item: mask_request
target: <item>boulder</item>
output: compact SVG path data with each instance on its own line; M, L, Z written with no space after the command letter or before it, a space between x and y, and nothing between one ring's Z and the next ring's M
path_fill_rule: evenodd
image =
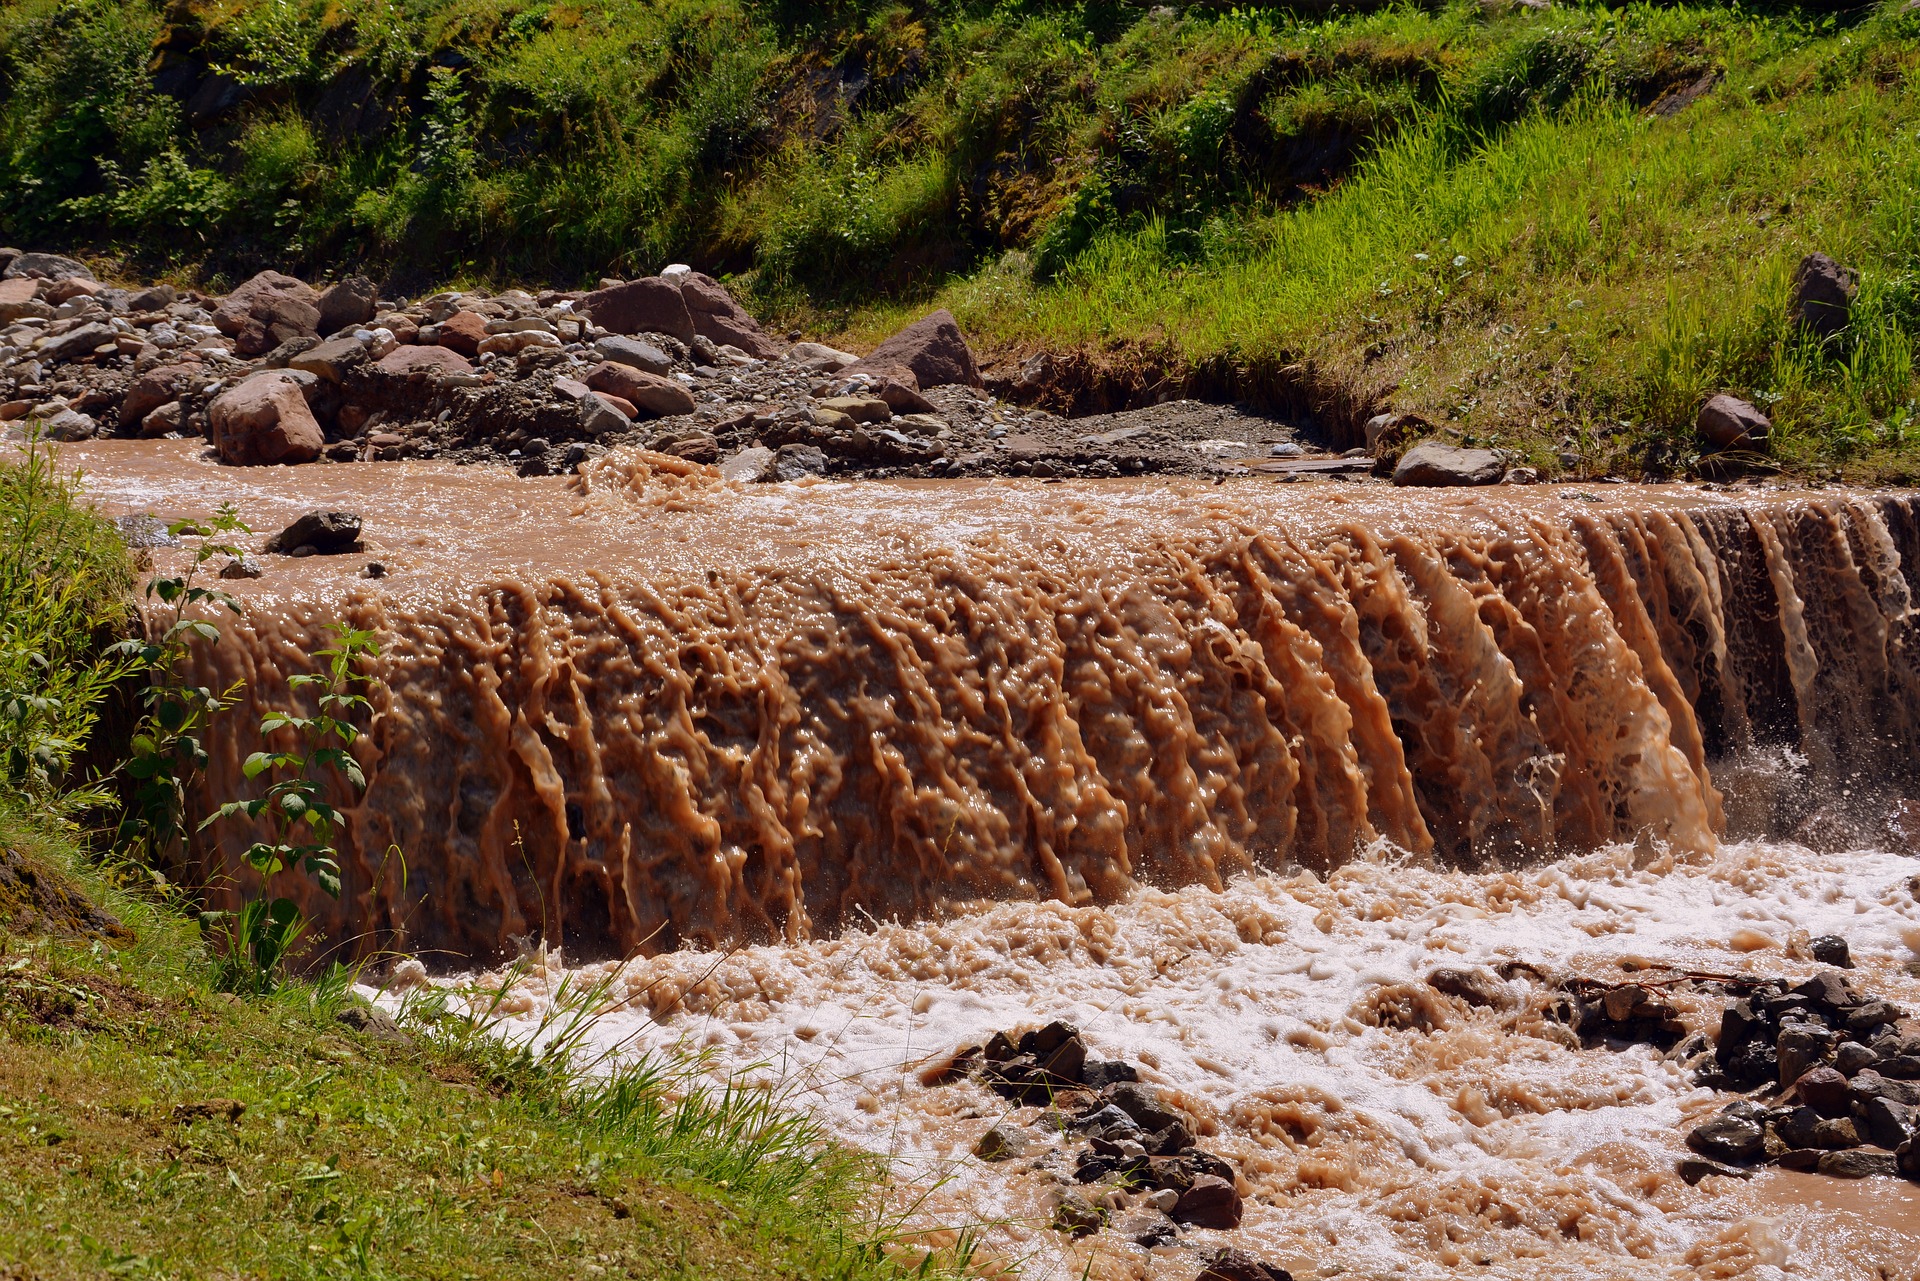
M1817 963L1844 969L1853 968L1849 944L1844 937L1837 935L1824 935L1812 939L1809 944L1809 952Z
M801 342L789 347L784 358L790 362L807 364L825 371L838 371L858 363L860 357L824 344L812 342Z
M703 464L713 464L719 460L719 446L716 437L707 432L690 432L668 440L657 447L659 452Z
M137 377L129 386L121 405L119 421L122 429L131 429L140 424L160 406L176 400L187 390L193 378L202 369L196 361L156 367Z
M143 438L156 438L181 430L185 414L184 406L180 400L174 400L157 407L140 420L138 434Z
M1147 1133L1157 1132L1181 1120L1179 1116L1165 1105L1158 1094L1151 1086L1137 1083L1123 1083L1109 1088L1105 1093L1109 1102L1133 1119Z
M1860 1124L1865 1129L1868 1140L1879 1147L1895 1149L1914 1135L1916 1128L1915 1109L1908 1105L1884 1098L1871 1098L1861 1110Z
M719 469L722 480L752 483L767 480L773 471L774 451L761 444L742 450L721 463Z
M328 555L347 552L356 549L362 530L362 520L359 515L345 512L316 510L306 513L271 537L262 548L266 553L291 554L302 548L310 548L312 554Z
M658 417L669 417L694 412L696 402L691 392L677 381L614 362L606 362L588 371L584 381L595 390L618 396L635 406L637 410Z
M55 363L88 356L102 346L113 345L117 348L118 333L105 323L88 323L48 341L35 353L42 359Z
M827 470L827 460L823 451L812 445L790 443L781 446L775 453L772 471L773 479L784 482L797 480L810 476L823 476Z
M318 332L324 335L367 324L375 317L378 293L372 281L362 276L354 276L331 285L319 295L316 304L319 313Z
M629 425L630 417L601 395L588 391L578 402L582 428L588 435L597 437L606 433L623 430Z
M696 333L718 344L730 345L757 359L778 359L784 350L761 327L755 319L735 302L725 288L712 278L701 273L689 272L679 278L680 288Z
M40 290L42 298L57 307L78 299L84 299L85 303L75 304L78 308L94 303L98 292L105 292L99 283L87 278L74 277L45 283Z
M593 344L593 351L606 361L624 365L652 374L664 376L672 372L673 362L667 355L652 344L627 336L614 334L601 338Z
M46 438L58 442L69 443L91 439L98 434L98 423L93 417L74 409L63 407L51 415L37 420L39 428Z
M258 374L221 393L208 407L208 418L211 440L222 462L232 465L256 465L309 462L318 457L325 443L321 429L308 406L298 376L286 370Z
M1852 1179L1874 1177L1897 1177L1900 1172L1898 1158L1891 1152L1872 1152L1855 1149L1825 1152L1819 1159L1816 1168L1818 1173L1828 1177Z
M479 355L479 344L489 336L485 318L471 311L457 311L438 325L436 344L470 358Z
M1770 437L1771 421L1749 402L1727 394L1719 394L1708 399L1699 411L1695 428L1701 438L1721 449L1764 447Z
M1848 1079L1835 1068L1824 1066L1817 1066L1803 1073L1793 1085L1799 1100L1822 1116L1832 1118L1848 1115L1850 1110L1850 1097L1848 1091Z
M1763 1152L1764 1133L1760 1125L1752 1119L1724 1113L1702 1123L1689 1133L1686 1140L1688 1147L1701 1155L1717 1161L1737 1163L1754 1159Z
M28 315L51 314L51 309L39 299L40 282L30 277L8 280L0 280L0 322L9 323Z
M220 332L234 340L236 353L248 357L261 355L292 338L317 336L320 316L316 303L318 296L306 283L280 273L263 271L230 293L214 311L213 322Z
M160 312L179 301L178 293L173 287L163 284L129 295L125 304L128 311L136 314Z
M1242 1216L1242 1201L1232 1181L1211 1174L1199 1174L1194 1177L1191 1185L1181 1192L1171 1216L1176 1222L1204 1228L1229 1229L1238 1227Z
M888 338L864 358L848 368L846 372L866 372L895 377L898 381L907 382L901 371L911 376L911 381L920 389L956 383L978 388L984 386L975 360L952 314L944 308L922 318Z
M938 413L937 407L919 392L896 379L882 377L872 394L885 402L896 415Z
M1392 477L1393 485L1405 487L1475 486L1497 484L1505 470L1498 456L1490 450L1454 447L1428 441L1415 446L1402 456Z
M576 310L600 327L621 334L662 333L689 343L697 336L693 319L680 288L673 283L656 278L646 278L591 292L576 305Z
M1842 266L1826 254L1815 252L1803 258L1794 275L1792 313L1796 322L1824 339L1839 333L1849 323L1851 306L1858 289L1858 273Z
M464 356L446 346L398 346L374 364L374 368L383 376L413 380L429 380L473 372L473 366Z
M334 384L341 384L352 370L367 363L368 353L362 343L350 336L318 343L294 356L288 361L288 368L309 372Z
M41 253L23 253L5 267L4 276L10 279L23 277L58 281L75 278L93 281L93 272L83 264L75 260L57 255Z
M878 397L851 395L826 399L817 403L818 409L843 415L855 423L882 423L891 419L893 411L886 401Z

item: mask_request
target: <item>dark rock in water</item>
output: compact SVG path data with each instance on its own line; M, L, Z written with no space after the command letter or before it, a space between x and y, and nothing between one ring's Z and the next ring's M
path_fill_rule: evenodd
M1814 938L1809 945L1811 954L1816 962L1841 968L1852 968L1849 945L1844 938L1836 935L1827 935Z
M1437 991L1463 999L1471 1006L1499 1008L1509 1003L1510 998L1504 983L1490 971L1444 967L1432 971L1425 981Z
M827 462L824 452L813 445L785 444L776 451L772 466L772 475L776 481L794 481L809 476L820 476L826 474Z
M1894 1024L1900 1017L1899 1008L1886 1001L1872 1000L1857 1007L1845 1017L1844 1026L1848 1031L1870 1039L1878 1028Z
M1842 266L1826 254L1815 252L1804 257L1796 270L1793 280L1793 316L1796 321L1822 338L1832 337L1846 327L1850 320L1850 312L1858 287L1858 274L1851 269Z
M312 547L315 554L334 554L352 550L359 540L362 529L361 517L353 513L314 511L303 515L269 540L263 549L269 552L286 554L302 547Z
M1834 1068L1843 1075L1850 1078L1878 1063L1880 1056L1870 1048L1856 1041L1846 1041L1837 1047L1834 1059Z
M1074 1133L1108 1138L1123 1137L1142 1139L1145 1134L1130 1115L1108 1103L1071 1121L1070 1128Z
M1025 1151L1027 1144L1027 1135L1017 1127L1003 1121L986 1131L973 1147L974 1156L987 1161L999 1161L1011 1159Z
M1183 1122L1177 1122L1149 1136L1144 1142L1147 1152L1157 1156L1177 1156L1193 1146L1193 1137Z
M1021 1053L1031 1055L1036 1059L1040 1071L1054 1082L1079 1085L1087 1052L1076 1028L1062 1022L1056 1021L1040 1029L1023 1035L1018 1044Z
M1896 1166L1898 1173L1909 1179L1920 1181L1920 1138L1906 1140L1895 1152Z
M1791 990L1789 995L1803 998L1825 1017L1857 1008L1865 1002L1844 975L1828 970L1815 975Z
M1772 422L1751 403L1729 395L1722 394L1711 397L1702 407L1697 416L1696 429L1701 438L1722 449L1762 447L1770 437Z
M243 555L237 558L229 560L219 571L219 577L224 580L247 580L258 579L264 576L264 570L255 559L247 555Z
M1868 1100L1859 1115L1859 1124L1865 1131L1868 1141L1878 1146L1893 1150L1914 1136L1916 1111L1912 1106L1884 1098L1873 1098Z
M1715 1176L1749 1180L1753 1175L1751 1170L1729 1165L1716 1161L1699 1158L1689 1158L1679 1161L1677 1171L1689 1186L1696 1185L1705 1177Z
M1687 1137L1688 1148L1714 1161L1739 1162L1753 1160L1763 1152L1764 1134L1761 1125L1752 1120L1723 1113L1700 1124Z
M1806 1071L1795 1083L1794 1089L1800 1101L1824 1117L1832 1118L1850 1115L1850 1101L1847 1078L1835 1068L1819 1066Z
M1179 1237L1178 1228L1162 1214L1154 1213L1132 1216L1113 1225L1115 1231L1119 1232L1134 1244L1150 1250L1176 1242Z
M1241 1199L1231 1180L1208 1174L1198 1174L1188 1188L1181 1193L1172 1214L1174 1221L1204 1228L1229 1229L1239 1227L1243 1209Z
M1920 1081L1920 1055L1904 1054L1884 1058L1875 1066L1883 1076L1904 1081Z
M181 541L170 533L167 523L150 514L136 514L118 517L114 522L124 542L131 548L147 548L179 546Z
M1226 1246L1203 1258L1203 1267L1195 1281L1294 1281L1287 1270L1268 1263L1241 1249Z
M1479 486L1497 484L1505 470L1498 456L1489 450L1460 448L1431 442L1424 442L1407 451L1396 466L1392 479L1394 485L1405 487Z
M1914 1107L1920 1107L1920 1083L1891 1079L1881 1074L1876 1068L1863 1070L1854 1076L1848 1087L1856 1114L1871 1098L1886 1098Z
M1816 1166L1817 1172L1823 1175L1840 1178L1897 1177L1899 1173L1897 1159L1893 1153L1856 1150L1828 1152L1821 1156Z
M1099 1090L1108 1086L1138 1080L1137 1070L1130 1064L1120 1061L1088 1060L1082 1067L1081 1080L1088 1088Z
M1778 1079L1783 1088L1791 1085L1812 1067L1822 1061L1837 1039L1832 1033L1812 1025L1795 1023L1784 1026L1776 1042L1779 1068Z
M1068 1232L1076 1237L1089 1235L1099 1230L1107 1221L1107 1213L1103 1208L1097 1207L1078 1193L1067 1192L1053 1214L1052 1224L1056 1229Z
M1165 1105L1156 1091L1149 1086L1137 1083L1123 1083L1108 1088L1104 1093L1109 1102L1128 1115L1148 1134L1157 1133L1180 1121L1180 1116Z

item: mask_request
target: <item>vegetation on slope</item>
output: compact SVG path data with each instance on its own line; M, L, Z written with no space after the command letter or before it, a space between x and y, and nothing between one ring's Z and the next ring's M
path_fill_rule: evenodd
M257 267L388 272L398 288L476 277L581 282L684 260L721 273L781 319L859 340L938 300L996 354L1065 353L1039 391L1067 409L1184 388L1237 393L1322 420L1338 434L1387 406L1417 412L1469 439L1508 444L1550 467L1564 448L1602 465L1658 472L1688 464L1693 410L1713 390L1750 396L1776 417L1778 455L1799 466L1905 471L1914 436L1912 348L1920 323L1913 189L1920 170L1920 18L1904 4L1518 4L1508 0L1252 5L945 0L0 0L0 235L47 245L79 244L230 278ZM1817 248L1860 270L1862 293L1850 331L1823 345L1787 324L1787 282L1801 255Z

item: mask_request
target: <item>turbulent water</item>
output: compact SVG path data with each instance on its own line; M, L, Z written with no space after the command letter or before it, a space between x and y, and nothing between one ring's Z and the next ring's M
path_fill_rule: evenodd
M1433 963L1459 956L1615 976L1628 953L1715 971L1802 972L1807 930L1846 934L1875 993L1912 1005L1920 923L1904 829L1920 695L1911 647L1920 513L1907 495L1610 486L1427 492L1326 484L1147 482L733 485L673 459L616 453L570 479L530 481L427 463L232 472L197 460L184 442L78 448L106 505L171 517L232 497L263 531L315 506L366 517L366 555L266 562L200 675L247 682L245 719L277 705L336 620L380 634L379 703L361 754L370 780L344 841L346 898L309 902L328 933L483 964L541 940L580 960L632 956L606 1037L714 1046L716 1071L767 1063L849 1138L892 1154L921 1224L989 1222L996 1255L1077 1274L1191 1276L1191 1254L1151 1255L1103 1234L1079 1246L1035 1225L1056 1189L1043 1163L982 1168L966 1151L1003 1105L972 1085L922 1086L926 1063L989 1030L1070 1016L1103 1054L1140 1062L1215 1131L1206 1141L1242 1167L1252 1210L1241 1234L1302 1275L1701 1276L1911 1276L1920 1228L1901 1191L1813 1215L1792 1175L1691 1190L1671 1174L1679 1124L1712 1100L1651 1051L1574 1050L1521 1012L1468 1011L1416 982ZM245 735L229 736L212 764L209 795L244 795ZM207 875L232 873L247 834L231 830Z

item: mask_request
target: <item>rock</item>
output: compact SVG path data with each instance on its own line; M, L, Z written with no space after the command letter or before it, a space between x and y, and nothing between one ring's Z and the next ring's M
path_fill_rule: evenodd
M1106 1223L1107 1213L1105 1209L1094 1205L1083 1196L1076 1192L1070 1191L1064 1194L1052 1217L1052 1225L1055 1229L1068 1232L1075 1237L1083 1237L1099 1230Z
M0 323L10 323L26 317L51 318L53 309L39 298L40 282L30 277L0 281Z
M552 389L556 396L566 401L577 403L593 393L587 385L571 377L562 376L554 379Z
M631 416L599 394L588 391L579 400L579 408L582 430L591 436L597 437L610 432L624 431L629 425Z
M1824 1117L1831 1118L1850 1115L1850 1101L1848 1079L1833 1067L1817 1066L1807 1071L1796 1080L1794 1089L1800 1101Z
M1106 1104L1084 1114L1074 1120L1069 1127L1075 1132L1092 1137L1107 1138L1142 1138L1145 1134L1131 1116L1112 1104Z
M1902 1080L1889 1079L1873 1069L1865 1069L1851 1079L1848 1088L1856 1116L1872 1098L1885 1098L1913 1107L1920 1108L1920 1084Z
M1701 438L1721 449L1762 447L1768 442L1771 430L1771 421L1749 402L1726 394L1712 396L1702 407L1697 417L1696 430Z
M139 425L139 436L149 439L164 436L171 432L180 432L186 410L180 400L174 400L156 408L143 418Z
M717 462L719 457L719 447L717 439L709 432L691 432L674 438L659 446L659 452L683 458L696 463L709 464Z
M791 362L814 365L825 371L835 372L858 363L859 357L824 344L812 342L800 342L788 348L784 358Z
M1834 1067L1842 1075L1850 1078L1862 1071L1875 1065L1880 1057L1875 1051L1857 1041L1845 1041L1835 1050Z
M336 385L341 384L353 370L368 363L367 348L355 338L347 337L320 342L306 349L288 361L288 368L312 373Z
M479 345L488 335L484 318L470 311L458 311L437 326L436 344L467 357L473 357L479 355Z
M1712 1160L1737 1163L1755 1159L1762 1153L1764 1146L1764 1133L1759 1123L1749 1119L1723 1113L1703 1122L1687 1135L1686 1143L1691 1150Z
M374 368L383 376L423 381L473 373L473 366L464 356L446 346L399 346L375 363Z
M1678 1162L1677 1171L1689 1186L1696 1185L1709 1175L1741 1179L1750 1179L1753 1171L1701 1158L1687 1158Z
M1816 1168L1819 1174L1837 1178L1898 1177L1900 1172L1896 1156L1888 1152L1871 1152L1858 1149L1826 1152L1819 1158Z
M559 338L550 333L537 330L524 330L490 335L479 343L478 352L483 356L493 354L515 355L529 349L543 348L557 350L563 346Z
M5 270L22 255L23 251L10 247L0 247L0 275L4 274Z
M154 313L163 311L178 301L178 293L173 287L163 284L129 295L125 304L128 311L135 314Z
M1109 1088L1103 1092L1106 1100L1129 1116L1147 1133L1157 1133L1183 1118L1166 1106L1152 1087L1137 1083L1123 1083Z
M757 359L778 359L783 349L767 335L755 319L735 302L726 289L710 277L698 272L688 272L677 279L696 333L716 343L730 345Z
M843 415L854 423L884 423L892 418L892 410L886 401L877 397L854 396L850 395L831 398L817 402L817 409Z
M1204 1257L1196 1281L1293 1281L1291 1274L1285 1269L1269 1264L1244 1250L1231 1247L1223 1247Z
M235 352L243 356L258 356L293 337L318 335L320 312L315 304L318 295L302 281L268 270L260 273L230 293L213 312L213 323L221 333L235 340Z
M623 365L663 377L672 372L673 364L671 358L652 344L623 335L613 334L597 340L593 345L593 351L606 361Z
M1835 935L1826 935L1812 939L1809 945L1810 952L1816 962L1844 969L1852 968L1849 945L1843 937Z
M872 394L885 403L896 415L919 414L934 414L938 412L938 408L918 391L893 378L882 378Z
M139 425L155 410L168 402L177 400L188 388L194 375L201 371L198 363L181 363L154 368L139 376L129 385L121 405L119 419L122 429L131 429Z
M1027 1148L1027 1135L1017 1127L1004 1121L988 1129L975 1144L973 1150L975 1156L988 1161L999 1161L1011 1159L1022 1154Z
M1483 969L1470 970L1444 967L1432 971L1425 981L1437 991L1460 998L1472 1006L1480 1007L1503 1008L1512 1002L1504 982L1491 972Z
M693 319L681 290L675 283L657 278L646 278L591 292L577 304L575 310L588 317L598 326L619 334L661 333L689 343L697 336Z
M1178 1156L1194 1146L1194 1138L1184 1123L1177 1122L1145 1138L1142 1142L1145 1151L1156 1156Z
M1834 1036L1823 1029L1804 1024L1789 1024L1783 1028L1776 1042L1776 1050L1778 1057L1778 1080L1783 1088L1792 1085L1811 1068L1823 1060L1835 1041Z
M1795 321L1824 339L1839 333L1849 323L1851 306L1858 289L1858 275L1853 270L1843 267L1826 254L1815 252L1804 257L1796 269L1792 285L1793 292L1792 315Z
M179 1104L172 1109L172 1120L176 1123L191 1123L198 1120L221 1118L236 1123L247 1110L247 1105L238 1099L226 1098L211 1098L204 1100Z
M5 269L4 276L9 279L29 278L59 281L76 278L93 281L93 273L85 265L73 259L46 253L24 253L15 258Z
M1895 1152L1896 1168L1899 1174L1911 1180L1920 1181L1920 1138L1905 1141Z
M253 465L309 462L318 457L326 441L309 407L298 379L289 371L275 371L256 375L221 393L207 408L211 440L222 461L230 465Z
M1090 1059L1082 1066L1081 1083L1091 1089L1101 1090L1108 1086L1138 1080L1137 1070L1131 1065L1123 1061L1102 1061Z
M41 287L39 296L60 310L55 313L57 318L63 318L99 304L95 292L103 289L95 281L70 277L70 279L45 283Z
M1859 1126L1864 1128L1868 1141L1883 1148L1895 1149L1914 1135L1916 1110L1912 1107L1886 1098L1869 1099L1858 1117Z
M319 313L317 326L319 334L331 334L341 330L364 325L375 318L378 294L372 281L363 276L355 276L335 283L320 293L315 303Z
M1369 418L1363 426L1364 446L1369 453L1373 453L1384 444L1391 446L1401 440L1433 432L1433 424L1417 414L1393 412L1386 412Z
M776 451L773 466L773 479L782 482L794 481L810 476L824 476L827 470L827 461L823 452L815 446L790 443L782 446Z
M1178 1228L1162 1212L1131 1215L1112 1224L1113 1230L1134 1244L1149 1250L1174 1244L1179 1238ZM1168 1194L1155 1192L1155 1196Z
M956 383L978 388L984 385L972 354L951 313L943 308L917 321L887 339L865 357L845 371L891 375L901 382L900 370L910 374L912 382L921 389Z
M356 1000L340 1009L335 1016L337 1022L370 1039L397 1045L410 1045L413 1039L387 1011L371 1004ZM370 564L368 570L381 568L381 573L369 573L368 577L382 577L385 568Z
M720 476L725 480L749 483L770 479L775 455L773 450L763 446L752 446L737 453L720 464Z
M35 353L42 359L55 364L91 355L99 347L116 344L118 333L106 324L96 322L86 324L50 340Z
M1402 456L1393 474L1392 482L1395 486L1432 487L1492 485L1501 479L1504 468L1497 455L1490 450L1453 447L1429 441L1415 446Z
M228 561L219 571L219 577L224 580L249 580L263 577L264 571L257 561L250 556L244 555Z
M335 554L353 550L360 538L362 530L362 518L354 513L316 510L303 515L268 540L263 549L268 553L287 554L300 547L311 547L315 554Z
M849 416L836 410L817 405L810 411L811 422L830 433L842 434L851 432L857 425Z
M693 412L697 403L691 391L678 381L615 362L607 362L593 368L586 374L585 381L589 387L618 396L632 404L639 410L656 417L671 417Z
M1232 1181L1209 1174L1198 1174L1189 1187L1181 1193L1172 1214L1174 1221L1204 1228L1229 1229L1238 1227L1242 1216L1241 1199Z
M61 408L52 415L38 420L39 429L46 439L64 443L71 443L91 439L98 434L98 423L92 417L71 408Z

